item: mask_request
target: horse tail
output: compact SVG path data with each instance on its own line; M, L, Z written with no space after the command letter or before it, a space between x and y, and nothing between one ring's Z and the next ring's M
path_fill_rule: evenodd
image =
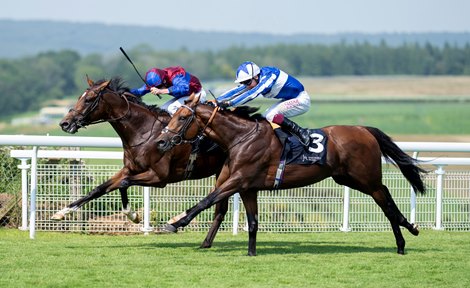
M390 137L380 130L376 128L372 127L365 127L376 139L380 147L380 149L387 162L389 162L398 167L404 176L412 186L414 190L423 194L425 193L425 187L423 181L421 177L421 173L425 173L427 171L416 165L418 161L407 154L402 150L394 143Z

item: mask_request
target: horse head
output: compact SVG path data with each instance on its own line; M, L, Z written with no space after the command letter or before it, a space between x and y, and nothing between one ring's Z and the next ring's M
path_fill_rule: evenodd
M194 141L201 133L205 129L201 129L201 122L197 119L195 111L196 108L199 103L199 97L193 94L188 99L174 114L167 126L162 131L158 138L156 139L159 150L165 152L177 145Z
M127 103L127 112L129 108L129 103L125 96L121 95L125 92L110 88L110 86L120 86L121 80L117 78L106 81L102 80L95 82L87 77L87 81L89 86L79 98L75 105L64 117L59 124L64 132L74 134L81 128L89 125L118 119L124 117L126 112L121 112L121 115L113 115L113 108L120 104L112 103L113 99L118 99L123 103ZM109 94L113 96L108 96Z

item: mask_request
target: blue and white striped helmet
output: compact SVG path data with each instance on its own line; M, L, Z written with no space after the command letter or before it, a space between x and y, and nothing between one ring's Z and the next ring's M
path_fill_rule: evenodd
M241 64L238 68L236 74L236 78L235 83L240 83L247 80L251 79L258 75L260 73L260 69L255 63L250 61L246 61Z

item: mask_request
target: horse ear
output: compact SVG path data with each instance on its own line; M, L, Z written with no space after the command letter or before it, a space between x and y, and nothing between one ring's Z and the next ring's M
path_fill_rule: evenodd
M86 74L86 78L89 86L91 87L95 84L94 83L88 76L88 74Z
M196 93L192 93L189 97L188 100L189 100L191 104L195 104L199 102L200 97L200 93L194 94Z
M109 85L110 81L109 79L108 81L106 81L101 84L100 83L99 89L100 91L104 89Z

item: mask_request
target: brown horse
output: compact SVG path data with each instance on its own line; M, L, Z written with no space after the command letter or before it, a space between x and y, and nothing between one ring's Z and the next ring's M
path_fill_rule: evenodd
M164 228L169 231L174 231L189 224L192 219L202 211L237 192L245 197L244 201L247 212L249 232L248 255L256 255L256 236L258 225L256 198L258 190L272 190L280 160L282 146L269 123L252 116L239 116L236 111L221 110L213 105L199 104L196 98L178 110L157 140L162 151L169 151L175 144L173 140L178 137L189 140L202 133L217 143L229 153L213 191L196 205L171 220ZM396 206L388 189L382 182L382 172L381 155L395 163L416 192L424 193L425 189L421 176L424 170L415 165L415 160L405 153L385 134L376 128L360 126L329 126L321 129L328 136L326 161L325 165L286 165L284 173L284 178L278 189L285 189L303 186L318 182L330 176L340 185L345 185L371 196L383 211L390 222L396 241L398 254L404 254L405 242L399 226L403 226L414 235L418 235L419 231L416 225L409 223Z
M193 164L192 173L188 173L188 165L192 149L192 145L188 142L184 143L170 153L163 153L158 150L155 139L171 119L167 112L154 106L148 106L137 97L129 93L129 89L125 87L119 78L115 78L108 81L101 80L95 83L87 78L89 87L80 97L75 105L63 119L60 123L62 130L68 133L76 133L80 128L96 123L109 122L122 140L124 151L124 167L108 180L95 188L87 195L69 205L54 215L51 219L58 220L63 220L66 214L78 209L88 202L112 191L119 189L121 196L123 212L127 215L130 220L136 223L140 221L139 216L129 206L127 192L128 187L135 185L158 187L164 187L169 183L178 182L187 179L200 179L219 173L227 155L218 146L207 152L199 152ZM201 247L210 247L226 212L228 208L227 200L216 207L215 219L207 237Z

